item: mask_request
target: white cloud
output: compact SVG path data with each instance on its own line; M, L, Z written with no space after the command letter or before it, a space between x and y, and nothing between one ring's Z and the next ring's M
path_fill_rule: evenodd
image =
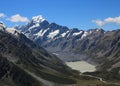
M93 20L92 22L96 23L98 26L102 26L106 24L111 23L120 24L120 16L116 17L112 17L114 18L110 17L106 18L103 20Z
M104 19L104 22L109 23L115 23L120 24L120 16L113 18L111 17Z
M100 20L93 20L92 22L96 23L98 26L103 26L104 24L104 22Z
M0 18L6 17L5 16L5 14L4 13L0 13Z
M27 17L23 17L18 14L14 15L7 19L8 20L12 22L28 22L29 21Z

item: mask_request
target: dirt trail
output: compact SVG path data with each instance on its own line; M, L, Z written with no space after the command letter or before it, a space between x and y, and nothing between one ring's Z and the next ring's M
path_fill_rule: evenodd
M90 75L84 74L79 74L82 76L86 76L91 77L97 79L106 84L115 85L116 85L120 86L120 84L118 83L112 83L105 81L100 77L98 77Z

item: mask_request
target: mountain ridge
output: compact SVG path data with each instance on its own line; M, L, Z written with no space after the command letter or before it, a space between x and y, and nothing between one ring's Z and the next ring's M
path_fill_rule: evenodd
M93 82L93 78L79 76L77 71L73 70L72 70L64 64L62 60L58 59L56 56L51 53L54 48L55 52L58 48L58 51L61 50L66 54L66 50L71 55L72 52L76 53L72 55L76 55L78 53L82 54L84 53L94 60L99 63L99 70L95 72L91 73L85 73L88 74L94 75L100 77L101 77L106 80L106 79L115 81L116 83L119 79L119 69L115 69L120 67L119 66L119 55L119 30L116 30L112 32L105 32L104 30L100 29L93 29L86 31L79 30L75 28L71 30L67 33L63 34L65 32L61 33L65 36L63 37L62 38L60 33L56 35L55 34L59 32L60 28L64 28L67 32L69 30L64 27L57 25L54 22L51 27L55 29L49 29L50 33L49 33L44 37L48 37L46 39L46 41L42 35L40 39L39 37L40 42L36 42L36 40L33 40L36 32L40 32L38 31L44 32L43 28L41 28L41 24L40 22L40 27L28 28L28 31L31 32L30 34L25 34L27 31L23 32L17 31L21 29L16 30L15 27L12 31L5 29L7 28L1 28L0 35L0 50L1 50L0 54L2 54L1 58L0 60L4 61L4 64L8 64L10 62L16 65L12 65L14 69L18 69L16 71L12 70L12 72L13 76L17 71L17 74L21 71L24 76L25 73L25 77L31 76L30 81L28 80L23 81L20 76L18 78L14 76L14 77L19 80L16 82L16 80L12 76L8 74L10 78L9 81L13 80L12 84L16 84L17 86L20 84L20 86L26 85L25 83L31 84L30 83L31 80L35 80L35 84L40 85L37 83L44 84L46 83L43 80L40 82L36 82L36 80L32 78L37 78L37 80L41 80L40 78L42 78L49 81L56 82L58 86L62 84L59 83L65 84L69 84L70 85L74 83L78 83L82 81L80 80L85 80L84 84L89 85L88 80L92 80ZM29 25L32 26L29 22L28 25L22 26L27 28L23 28L23 31L26 30ZM39 46L40 45L49 50L48 48L50 48L50 52L47 52L46 50ZM114 58L116 60L110 59L108 59L109 55L114 57L110 57L110 58ZM48 27L49 25L47 26L43 26L47 24L42 22L43 27ZM117 60L118 65L116 67L115 64ZM73 59L68 61L78 61ZM99 54L102 50L103 54ZM3 86L6 83L6 80L5 83L3 81ZM85 56L84 60L88 59ZM4 58L8 60L7 61L2 59ZM49 39L48 34L51 35ZM112 51L114 51L114 53L109 53ZM105 77L110 76L109 79ZM103 49L102 46L106 46ZM103 86L106 83L102 83ZM31 86L35 86L32 83ZM4 65L3 67L0 67L4 69ZM96 86L98 83L96 85L96 79L95 82ZM108 50L109 52L105 52ZM99 55L101 56L103 57L99 57ZM20 79L21 81L22 82L19 82ZM6 78L3 77L5 80ZM85 55L81 56L84 57L84 56ZM9 68L8 71L9 73ZM35 32L34 31L35 28Z
M89 57L95 61L97 61L97 63L101 64L102 62L103 61L103 64L105 64L107 60L110 65L109 65L108 69L112 68L113 64L114 66L115 64L114 60L111 60L111 61L107 58L115 58L116 60L119 59L119 54L118 52L119 50L119 40L120 42L119 36L120 38L119 34L120 30L119 29L117 30L109 31L105 31L102 29L97 29L99 28L94 29L90 29L86 31L80 30L77 28L70 29L64 26L61 26L55 23L50 23L46 20L42 22L38 23L41 25L32 29L31 31L30 28L25 27L28 25L32 25L32 21L28 23L29 24L22 26L26 28L16 28L19 30L25 29L25 31L21 31L30 39L33 40L36 44L40 45L49 51L54 52L52 53L61 51L60 52L62 51L84 53L88 55L88 57ZM40 33L40 36L38 33L36 37L36 32ZM32 30L39 30L37 31L38 32ZM119 60L118 61L117 63L119 64ZM115 50L116 48L116 51L114 51ZM110 53L113 52L115 53ZM103 60L105 60L104 62ZM116 67L118 67L117 65ZM113 39L114 38L116 39ZM107 42L108 41L110 42ZM107 69L107 66L106 67Z
M60 84L71 84L76 83L76 81L75 79L71 77L73 75L74 78L74 74L75 71L70 68L63 62L54 55L41 47L37 45L32 41L27 38L24 34L18 32L17 36L16 34L16 30L14 34L12 33L7 32L7 28L4 30L0 30L0 59L1 67L0 65L1 74L0 72L1 78L0 76L0 82L2 82L1 80L5 80L7 79L9 80L2 83L2 86L6 85L17 86L44 86L45 84L45 82L41 80L46 80ZM43 78L40 80L42 81L38 81L29 73L31 73L39 77L39 78ZM5 83L9 81L11 82L9 83ZM68 77L69 75L69 79ZM77 74L77 71L76 72ZM1 86L1 83L0 84ZM48 84L49 86L49 83Z
M64 39L68 40L72 38L74 38L73 40L75 39L80 40L87 36L88 35L89 35L93 32L91 31L97 32L101 31L99 30L105 31L101 29L91 29L86 31L80 30L77 28L69 29L68 27L59 25L55 23L50 23L46 20L45 20L41 22L33 23L34 19L33 17L32 20L27 24L23 26L15 27L17 29L22 31L23 33L24 34L29 38L35 42L39 45L39 44L44 47L45 47L50 44L50 46L52 42L58 40L56 41L58 41L62 39ZM54 44L56 42L52 43ZM38 19L39 21L39 18Z

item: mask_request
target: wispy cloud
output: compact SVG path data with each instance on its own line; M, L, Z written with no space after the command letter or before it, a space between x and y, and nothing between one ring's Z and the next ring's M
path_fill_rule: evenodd
M28 22L30 20L26 17L24 17L19 14L16 14L7 19L8 20L12 22Z
M120 16L116 17L112 17L114 18L110 17L106 18L103 20L93 20L91 21L95 23L99 26L102 26L106 24L111 23L120 24Z
M4 18L6 15L4 13L0 13L0 18Z
M91 21L95 23L99 26L103 26L104 24L104 22L100 20L93 20Z

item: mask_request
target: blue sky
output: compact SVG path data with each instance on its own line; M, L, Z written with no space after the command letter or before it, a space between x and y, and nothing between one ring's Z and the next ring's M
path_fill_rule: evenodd
M87 30L87 29L96 28L102 28L106 30L120 29L120 0L1 0L0 3L0 21L2 21L9 27L20 24L23 24L27 22L26 17L29 21L32 17L32 16L41 15L47 20L51 23L51 22L55 22L56 23L64 26L68 26L70 28L77 28ZM11 17L16 15L19 17L24 18L25 21L11 21L12 18ZM3 14L5 15L2 15Z

